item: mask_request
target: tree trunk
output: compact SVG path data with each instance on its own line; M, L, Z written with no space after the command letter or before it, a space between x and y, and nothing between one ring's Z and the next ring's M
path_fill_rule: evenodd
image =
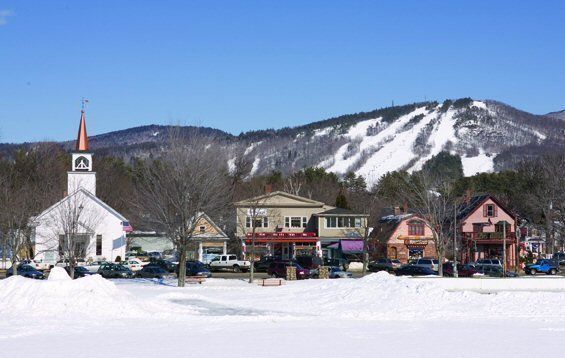
M253 261L250 260L250 272L249 283L253 283L254 279L254 271L255 251L255 224L253 224L252 233L252 239L251 252L251 256Z
M363 242L364 242L363 253L363 261L362 276L364 276L366 275L369 258L368 241L368 228L365 228L365 236Z
M13 276L17 276L18 272L17 274L17 266L15 258L15 256L16 255L12 254L13 256L12 261L11 259L12 263Z
M179 263L178 270L179 268L178 277L178 287L184 287L185 285L186 273L187 251L186 245L181 245L178 249L180 253L179 258Z

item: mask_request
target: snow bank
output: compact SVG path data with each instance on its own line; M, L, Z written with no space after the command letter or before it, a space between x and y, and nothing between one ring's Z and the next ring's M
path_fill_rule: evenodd
M12 276L0 282L0 315L37 316L60 316L75 315L99 317L104 316L120 317L129 316L138 316L144 312L136 304L136 299L130 294L119 289L111 282L97 275L71 280L64 269L56 267L51 272L48 280L43 281L26 278L19 276Z
M363 267L363 263L361 262L351 262L349 265L349 271L362 271Z

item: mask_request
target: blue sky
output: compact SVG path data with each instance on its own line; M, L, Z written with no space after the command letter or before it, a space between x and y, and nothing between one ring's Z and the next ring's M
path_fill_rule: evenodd
M187 124L211 126L237 134L241 131L297 125L338 115L421 100L465 97L497 99L534 114L565 109L565 1L234 1L0 1L0 142L72 139L78 127L81 97L89 97L88 126L90 135L146 124Z

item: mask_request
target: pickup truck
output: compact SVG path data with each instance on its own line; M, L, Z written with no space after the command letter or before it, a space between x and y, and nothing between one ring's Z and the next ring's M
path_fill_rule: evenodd
M538 263L527 265L524 269L525 273L529 275L534 275L539 272L548 274L549 275L555 275L559 270L559 264L552 260L544 259L536 261Z
M250 269L251 263L248 261L238 260L236 255L232 254L228 254L226 255L222 255L215 258L210 262L209 266L211 271L216 271L224 269L229 269L235 272L246 272Z

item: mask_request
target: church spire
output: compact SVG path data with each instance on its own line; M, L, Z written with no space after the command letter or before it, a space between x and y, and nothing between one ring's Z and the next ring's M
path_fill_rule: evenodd
M87 133L86 126L85 112L83 108L81 111L81 117L77 140L76 145L76 150L79 151L87 151L89 150L89 146Z

